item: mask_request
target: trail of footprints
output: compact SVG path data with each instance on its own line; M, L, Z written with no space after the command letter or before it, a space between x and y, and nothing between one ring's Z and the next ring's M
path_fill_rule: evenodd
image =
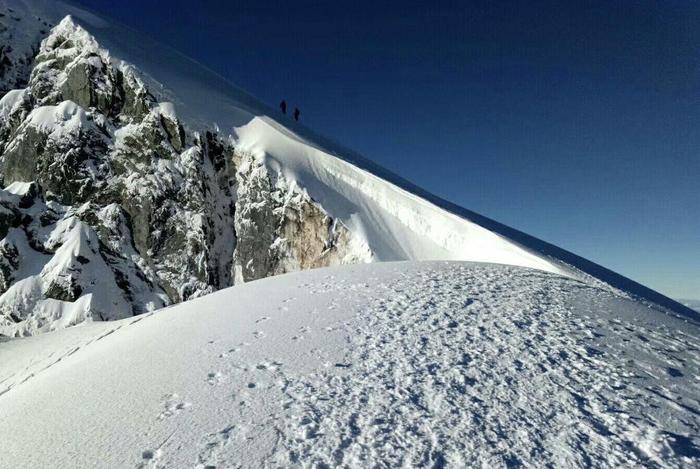
M639 466L687 467L700 462L700 381L683 379L689 368L696 377L700 366L700 339L682 332L645 324L643 318L618 318L615 311L600 315L612 293L576 282L522 269L463 267L448 271L428 269L412 275L398 273L396 282L376 285L369 306L357 310L355 320L316 329L302 325L290 339L297 342L315 334L346 332L351 344L343 361L327 362L327 351L311 348L310 355L325 365L305 376L287 372L284 362L271 357L255 363L241 363L239 352L267 336L262 327L251 334L251 339L217 353L222 365L202 378L212 388L223 385L232 395L236 418L229 426L203 437L197 468L235 467L235 450L266 436L271 451L261 465L363 466L469 466L516 467L520 465ZM329 282L301 285L313 294L335 294L327 308L339 308L348 297L369 292L368 283ZM599 302L591 305L591 315L572 314L567 300L579 289L586 289ZM175 394L167 397L159 419L170 418L190 406ZM253 414L248 402L262 397L279 405L279 412L263 416ZM155 468L163 451L159 448L145 461ZM274 327L269 317L260 317L255 325Z
M342 326L355 338L346 361L311 375L289 379L284 390L286 419L278 428L286 454L285 464L302 461L321 466L373 464L380 461L391 466L503 466L564 464L573 465L657 465L680 468L700 462L699 381L675 383L690 364L697 375L698 339L678 331L647 327L640 318L617 318L595 313L604 310L611 293L568 280L505 267L497 274L472 268L448 274L440 271L425 271L416 279L402 279L385 288L371 307L360 312L353 326ZM599 300L588 317L572 314L566 302L580 288ZM648 409L665 409L651 414Z
M242 342L218 354L218 358L226 362L222 366L228 372L212 371L207 375L206 382L212 385L220 385L223 381L227 383L238 411L238 422L216 432L206 435L203 439L196 466L201 469L212 469L222 464L226 467L237 466L224 456L234 441L240 444L255 438L248 435L255 428L277 432L274 422L256 422L254 417L247 412L248 405L247 400L256 398L254 393L271 392L275 399L282 403L282 407L292 405L289 400L282 401L282 397L294 379L288 376L281 361L269 358L253 363L243 364L236 354L259 340L265 339L268 335L262 328L252 331L252 342ZM303 340L313 333L313 328L309 325L302 325L297 329L297 333L290 337L291 341ZM343 285L320 284L314 293L329 293L342 290ZM327 352L321 349L310 349L311 355L322 364L325 360ZM292 297L283 301L279 310L285 312L289 310L289 306L296 298ZM272 318L263 316L255 321L256 326L268 323ZM329 326L323 328L323 332L337 332L341 327ZM329 310L338 307L338 300L334 299L328 306ZM274 451L270 451L270 459L278 459ZM336 367L350 367L350 364L338 363ZM278 435L275 439L278 445L283 440ZM319 315L320 311L311 311Z

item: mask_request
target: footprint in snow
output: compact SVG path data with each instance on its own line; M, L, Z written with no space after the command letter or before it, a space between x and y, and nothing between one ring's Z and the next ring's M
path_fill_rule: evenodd
M163 405L164 410L158 415L158 420L162 420L173 416L178 414L182 411L186 409L191 406L191 403L183 400L175 393L164 396Z
M275 371L279 369L282 365L282 363L275 361L271 362L267 361L263 361L255 366L255 368L259 370L270 371Z
M160 467L164 467L157 461L163 456L163 452L162 448L165 446L175 433L174 430L159 446L153 449L147 449L142 451L141 456L142 460L140 464L136 465L137 469L154 469Z
M162 455L162 451L161 449L157 449L153 450L149 449L142 452L142 458L146 460L151 460L160 458Z
M222 380L223 382L224 377L222 373L218 371L214 372L212 372L208 373L206 381L208 384L213 386L220 383Z
M162 458L162 450L159 448L155 449L147 449L142 452L141 457L142 459L141 463L137 465L137 469L148 469L155 468L159 467L158 463L158 459Z
M303 326L298 329L299 334L292 336L292 340L299 340L304 339L305 335L311 332L311 328L307 326Z
M242 433L242 429L239 426L238 430L233 424L220 431L207 435L202 443L202 449L198 457L197 469L215 469L219 460L219 454L234 436L234 431L237 430L237 432Z

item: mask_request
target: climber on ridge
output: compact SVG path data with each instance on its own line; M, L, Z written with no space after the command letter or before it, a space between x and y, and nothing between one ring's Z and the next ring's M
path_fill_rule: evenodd
M280 103L279 106L283 114L286 114L287 106L286 100L283 99Z
M294 113L294 117L295 121L299 121L300 111L299 109L295 107Z

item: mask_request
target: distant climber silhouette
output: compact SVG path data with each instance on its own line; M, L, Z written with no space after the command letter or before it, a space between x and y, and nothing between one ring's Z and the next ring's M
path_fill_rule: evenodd
M295 107L294 113L294 117L295 121L299 121L300 111L299 109Z
M282 100L279 105L280 108L283 114L286 114L287 106L286 100Z

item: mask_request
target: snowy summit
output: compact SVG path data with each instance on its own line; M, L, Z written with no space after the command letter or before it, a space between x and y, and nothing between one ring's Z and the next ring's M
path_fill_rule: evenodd
M0 467L518 467L619 467L623 466L680 467L700 466L700 313L583 258L436 197L284 117L200 65L103 18L56 0L0 0L0 305L0 426L3 436Z

